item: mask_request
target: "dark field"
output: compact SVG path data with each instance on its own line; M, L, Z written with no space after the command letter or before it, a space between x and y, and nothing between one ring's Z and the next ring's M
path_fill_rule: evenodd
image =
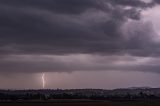
M133 101L121 102L117 102L101 101L87 101L71 100L56 100L58 101L42 102L37 102L39 101L33 102L34 101L30 102L2 102L1 101L0 106L160 106L160 101Z

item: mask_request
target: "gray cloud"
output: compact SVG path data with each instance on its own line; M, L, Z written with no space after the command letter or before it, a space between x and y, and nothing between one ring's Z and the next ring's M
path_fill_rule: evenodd
M151 65L145 61L141 64L142 57L146 58L150 57L154 58L160 55L159 46L159 42L154 42L153 36L156 35L153 26L145 22L141 22L141 11L154 6L154 2L148 3L138 0L78 0L80 1L72 0L26 0L28 1L20 0L16 0L12 1L8 0L0 0L0 33L1 31L0 40L0 72L34 72L69 71L67 72L78 70L82 71L87 70L120 70L147 71L154 70L158 73L159 65L155 64ZM128 58L125 56L127 55L132 56ZM78 55L83 53L82 57ZM93 57L98 55L100 57ZM76 56L70 56L71 54ZM87 56L83 54L89 54ZM131 58L132 62L129 62Z
M74 14L78 14L85 11L86 10L92 8L100 8L102 7L98 4L103 0L98 1L100 0L83 0L79 1L71 0L65 1L67 0L44 0L46 1L42 0L29 0L25 1L19 0L12 1L8 0L0 0L1 4L5 5L14 6L22 8L36 8L40 10L46 10L58 13Z
M0 2L1 6L0 11L1 11L0 16L1 25L0 26L1 35L0 42L0 53L2 54L6 53L13 54L68 54L79 53L103 53L101 54L120 53L126 51L131 48L126 46L128 41L123 38L122 32L120 29L129 19L138 21L140 18L140 11L136 8L140 8L142 9L150 4L137 0L128 1L128 0L117 1L105 0L84 0L80 1L70 0L48 0L44 1L30 0L26 1L18 0L14 1L2 0ZM126 6L130 6L132 7L126 10ZM141 46L141 42L139 42L139 46ZM143 33L143 31L139 33Z
M101 56L78 54L80 55L65 55L61 56L53 55L8 55L2 59L1 58L0 65L2 74L3 73L9 73L7 72L14 73L30 73L49 72L64 72L83 71L137 71L150 72L154 72L159 73L160 63L159 65L160 59L155 58L151 57L141 57L125 56L115 56L117 55L111 56Z

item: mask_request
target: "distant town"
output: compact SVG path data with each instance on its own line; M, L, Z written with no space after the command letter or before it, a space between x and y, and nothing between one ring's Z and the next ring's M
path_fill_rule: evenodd
M160 99L160 88L146 88L144 87L140 88L132 87L134 88L118 89L111 90L95 89L70 89L66 90L58 89L53 90L49 89L43 90L44 89L38 90L0 90L0 101L16 101L39 100L44 101L58 99L70 99L95 100L102 100L121 101L126 101L145 100L155 100Z

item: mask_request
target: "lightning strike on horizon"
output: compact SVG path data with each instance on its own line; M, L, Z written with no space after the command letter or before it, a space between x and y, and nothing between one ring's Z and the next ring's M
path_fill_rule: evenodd
M44 90L45 86L45 73L43 73L42 76L42 87Z

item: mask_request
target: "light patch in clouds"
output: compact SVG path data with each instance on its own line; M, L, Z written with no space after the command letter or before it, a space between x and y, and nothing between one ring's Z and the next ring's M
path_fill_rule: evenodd
M150 3L154 1L152 0L139 0L146 3Z
M159 31L160 27L160 23L159 18L160 20L160 14L159 9L160 11L160 6L159 5L152 8L149 8L143 11L142 11L141 15L142 13L142 21L145 22L149 22L151 26L153 26L155 32L154 37L155 35L155 39L156 41L160 41L160 29Z

